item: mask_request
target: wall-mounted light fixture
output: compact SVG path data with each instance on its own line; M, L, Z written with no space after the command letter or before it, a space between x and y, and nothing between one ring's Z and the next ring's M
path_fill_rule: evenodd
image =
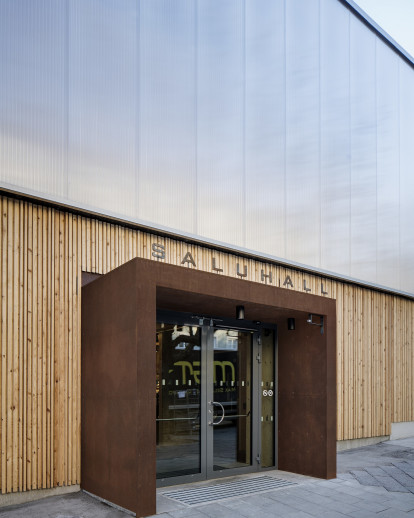
M321 327L321 334L324 334L324 318L322 315L318 315L308 314L308 316L307 323ZM318 318L319 318L319 322L314 322L313 320L314 316Z
M244 307L243 305L240 305L236 307L236 319L239 320L244 320L245 316L245 312Z
M295 318L288 318L287 321L288 326L288 330L293 331L291 330L295 330Z

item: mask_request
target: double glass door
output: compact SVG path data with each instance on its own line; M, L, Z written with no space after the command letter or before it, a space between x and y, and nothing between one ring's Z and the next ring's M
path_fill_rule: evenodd
M160 485L210 478L240 472L254 471L263 467L275 465L275 437L274 430L275 418L275 364L274 331L268 330L264 333L260 326L242 327L208 318L158 313L156 350L157 366L156 393L157 401L156 419L157 439L157 478ZM262 335L268 345L265 359ZM267 445L262 448L261 441L265 436ZM265 456L261 464L261 448Z

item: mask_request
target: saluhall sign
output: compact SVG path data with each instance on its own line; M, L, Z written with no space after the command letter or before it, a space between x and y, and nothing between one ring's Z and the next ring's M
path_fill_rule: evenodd
M166 249L165 245L158 243L152 243L152 256L157 259L162 260L166 260ZM181 265L190 265L195 268L197 268L196 262L191 252L187 251L182 258L180 262ZM241 266L238 261L236 264L236 276L241 279L248 279L248 269L246 265ZM277 280L274 279L271 271L267 272L263 269L261 269L260 278L261 282L272 284ZM290 275L286 275L283 279L277 279L279 286L286 288L295 288L294 284ZM223 272L223 268L221 268L217 258L213 256L211 259L211 265L210 270L213 272ZM307 286L306 279L303 279L303 291L308 293L313 291L311 288ZM320 294L324 295L328 295L328 293L324 288L323 281L320 284Z

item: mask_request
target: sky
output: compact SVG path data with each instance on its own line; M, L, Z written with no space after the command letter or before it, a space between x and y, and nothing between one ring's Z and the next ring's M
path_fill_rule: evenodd
M410 54L414 57L414 0L353 0L383 29L402 47Z

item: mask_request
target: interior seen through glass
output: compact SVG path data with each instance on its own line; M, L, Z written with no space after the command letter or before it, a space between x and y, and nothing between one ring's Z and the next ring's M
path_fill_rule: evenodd
M261 460L261 467L272 467L275 462L275 362L274 331L266 328L261 333L261 361L253 360L253 347L254 335L251 331L237 330L229 328L210 329L202 334L202 327L197 325L183 325L158 322L156 340L156 445L157 478L162 479L173 477L198 474L252 466L252 439L256 436L255 453ZM259 408L254 408L252 396L260 391ZM202 363L202 351L206 362ZM201 417L202 408L206 415ZM253 387L254 378L257 386Z
M214 359L213 382L213 393L215 417L214 433L213 444L213 467L214 471L250 465L251 461L251 399L252 337L251 333L227 329L214 330Z
M200 461L200 392L201 376L200 367L201 335L200 328L196 326L180 326L164 323L157 323L156 360L156 421L157 445L156 450L157 478L162 478L199 473L201 468Z

